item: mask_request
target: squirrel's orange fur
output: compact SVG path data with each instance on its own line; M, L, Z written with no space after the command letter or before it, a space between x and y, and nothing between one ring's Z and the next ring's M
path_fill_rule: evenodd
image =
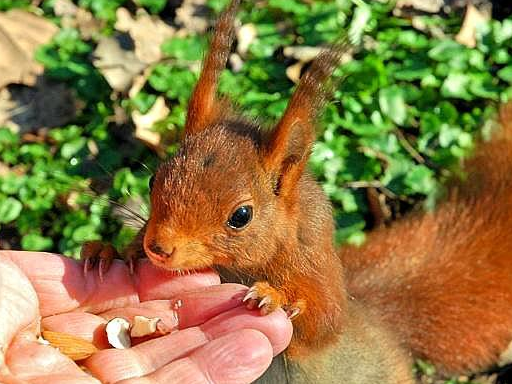
M475 154L464 166L468 176L464 182L452 182L448 197L432 213L414 213L386 228L379 229L370 234L362 248L343 247L340 252L345 269L348 291L364 304L378 310L380 318L392 326L401 341L417 355L427 358L450 372L472 371L488 367L494 363L512 340L512 110L512 104L502 108L500 119L502 127L489 142L480 144Z
M305 169L315 132L314 121L328 94L325 84L338 64L342 45L321 54L301 80L283 116L274 129L266 130L232 113L226 102L216 96L219 76L226 63L234 33L233 22L239 0L234 0L220 18L198 83L191 98L183 142L177 154L158 168L151 193L151 213L146 226L127 252L130 257L144 253L158 266L172 270L196 270L212 267L222 268L241 282L253 284L256 302L268 297L264 310L281 306L291 313L302 312L294 321L294 337L287 355L306 366L313 360L317 371L340 370L327 377L315 375L317 382L382 383L413 382L408 372L409 352L430 360L446 371L457 372L486 368L495 363L512 339L512 129L507 127L490 142L483 144L466 166L470 177L463 183L454 182L447 199L432 213L415 213L389 227L375 230L361 248L343 247L338 252L333 245L334 226L329 202L320 187ZM253 219L245 229L230 229L225 223L236 208L244 205L253 207ZM505 125L512 120L505 112L501 118Z

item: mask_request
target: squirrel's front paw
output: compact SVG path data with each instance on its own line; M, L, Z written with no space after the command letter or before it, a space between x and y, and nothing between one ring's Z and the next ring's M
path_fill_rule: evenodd
M103 281L103 275L109 270L112 260L119 257L117 250L110 244L106 244L99 241L88 241L83 244L80 253L80 257L84 262L84 276L98 262L98 270L100 281Z
M259 308L262 315L265 315L272 312L281 307L287 302L284 294L283 294L266 282L256 282L247 292L243 300L245 302L248 309L252 309Z

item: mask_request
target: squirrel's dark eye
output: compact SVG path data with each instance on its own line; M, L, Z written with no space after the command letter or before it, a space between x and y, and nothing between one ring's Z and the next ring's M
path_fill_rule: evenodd
M227 223L228 226L234 229L241 229L248 225L252 218L253 211L252 207L247 205L248 206L242 206L237 209L231 216L228 220Z
M155 178L155 175L152 175L149 180L149 189L152 190Z

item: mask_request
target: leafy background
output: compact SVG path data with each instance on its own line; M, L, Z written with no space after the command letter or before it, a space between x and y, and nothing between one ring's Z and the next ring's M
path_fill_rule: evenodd
M457 173L460 161L470 153L479 135L488 136L499 104L512 98L512 17L495 19L477 27L477 47L470 48L455 41L454 37L461 27L464 12L417 13L398 16L393 2L350 0L259 0L245 3L239 17L240 25L250 25L257 33L242 56L242 65L233 65L223 73L220 89L247 114L272 122L283 112L294 85L285 73L297 60L285 54L287 47L324 45L337 39L341 30L348 30L352 39L362 45L336 74L345 77L323 115L310 165L334 204L337 226L336 241L359 244L364 241L364 231L398 217L419 204L431 209L442 192L442 182ZM122 248L136 232L128 223L125 205L144 217L147 213L148 181L160 158L173 153L179 145L177 139L184 123L187 101L197 77L207 38L205 34L192 31L166 39L161 46L163 58L149 67L143 86L133 95L113 90L94 63L94 51L101 37L116 35L116 10L125 6L133 15L141 10L172 25L181 2L160 0L79 0L74 3L92 15L100 26L88 37L77 28L66 26L55 12L55 1L0 0L0 10L22 8L43 16L61 28L52 41L36 50L36 60L44 65L46 79L64 84L72 90L80 107L76 116L66 125L35 130L29 138L6 127L0 129L0 240L0 247L31 250L50 250L77 257L83 241L102 239ZM151 128L161 137L156 150L134 135L133 112L148 113L160 96L164 96L168 113ZM212 21L227 1L207 0L207 20ZM421 362L417 369L432 375L432 367Z

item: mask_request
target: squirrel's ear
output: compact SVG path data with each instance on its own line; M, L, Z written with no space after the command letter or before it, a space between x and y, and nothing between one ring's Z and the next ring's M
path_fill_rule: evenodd
M317 116L332 93L333 84L329 81L332 74L339 65L343 54L348 46L347 39L331 48L320 53L309 69L303 76L297 88L293 94L283 116L274 129L270 132L264 155L264 164L268 171L276 175L275 194L285 194L295 186L302 174L308 159L311 148L315 138L315 124Z
M232 0L229 5L218 18L210 45L209 51L204 60L202 72L193 92L189 102L186 122L185 127L185 135L194 134L204 129L216 119L223 112L222 102L217 99L217 88L220 75L226 64L234 37L235 28L234 25L235 16L240 2L240 0Z

